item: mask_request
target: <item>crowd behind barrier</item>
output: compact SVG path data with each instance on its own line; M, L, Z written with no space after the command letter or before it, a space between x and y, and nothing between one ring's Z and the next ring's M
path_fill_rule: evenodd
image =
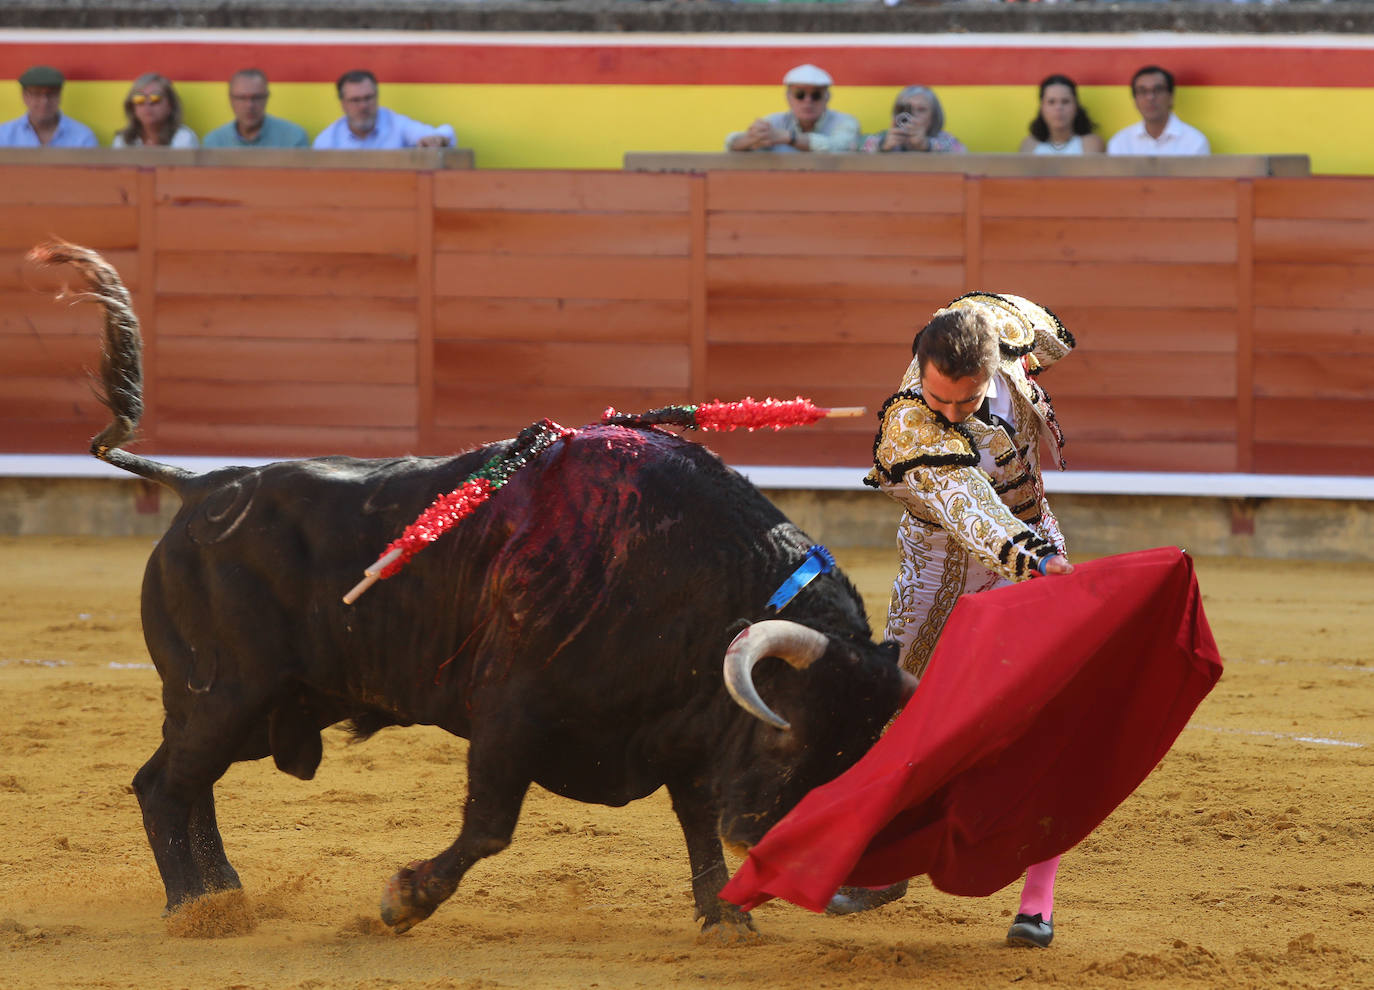
M236 71L228 82L228 100L234 118L205 135L206 148L313 148L317 150L373 151L455 146L457 137L448 123L433 127L381 106L376 74L363 68L343 72L334 86L344 115L323 129L311 143L301 125L266 114L270 93L267 76L261 69L246 68ZM56 67L41 65L29 67L18 80L27 113L0 126L0 147L90 148L100 146L91 128L64 115L60 107L65 75ZM201 146L200 138L183 120L182 103L173 81L158 72L140 74L131 86L123 102L124 126L113 136L112 148L152 147L187 149Z
M725 150L735 152L888 152L965 153L970 149L946 128L945 111L935 90L923 85L907 85L895 95L890 126L865 136L857 116L830 108L832 77L824 68L808 63L791 68L782 79L787 109L758 117L744 130L731 133L725 138ZM313 148L317 150L376 150L455 146L458 140L450 123L431 126L381 106L377 76L366 68L347 71L334 84L343 115L319 132L311 143L301 125L267 114L270 91L266 74L258 68L243 68L230 77L227 96L233 119L206 134L206 148ZM1038 112L1018 150L1028 154L1207 155L1211 150L1207 137L1174 114L1175 79L1167 69L1147 64L1134 73L1129 85L1140 120L1104 141L1078 97L1076 82L1062 74L1051 74L1040 83ZM98 147L91 128L64 115L60 107L65 77L59 68L41 65L27 69L18 80L27 113L0 126L0 147ZM123 102L125 125L113 136L112 147L198 148L201 140L183 120L182 102L171 79L151 71L136 78Z

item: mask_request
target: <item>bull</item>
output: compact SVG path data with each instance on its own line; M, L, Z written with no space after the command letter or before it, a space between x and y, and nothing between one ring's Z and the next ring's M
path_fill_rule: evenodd
M471 865L506 848L531 782L573 800L619 806L665 787L686 840L696 917L721 934L753 927L748 915L717 897L728 876L721 840L747 848L811 789L847 769L870 747L915 686L897 664L894 644L873 642L861 598L838 568L822 574L786 605L787 621L770 616L768 598L805 558L812 542L751 484L705 448L662 429L597 424L571 432L533 457L478 512L351 608L339 598L360 570L430 502L515 443L508 439L452 456L363 460L334 456L194 473L126 451L142 413L139 321L116 272L96 252L56 242L34 249L36 261L72 264L104 311L101 399L113 420L91 443L94 456L176 493L182 504L147 564L140 603L145 642L162 683L163 741L132 781L171 912L202 894L241 887L219 834L212 788L233 762L270 758L285 773L310 780L322 760L322 729L343 722L361 739L387 726L434 725L467 740L467 794L458 838L438 855L402 867L383 888L381 919L398 933L410 929L454 894Z

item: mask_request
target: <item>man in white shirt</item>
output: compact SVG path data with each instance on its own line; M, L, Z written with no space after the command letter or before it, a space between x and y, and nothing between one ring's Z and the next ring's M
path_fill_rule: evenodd
M449 124L432 127L379 106L376 75L367 70L353 70L343 74L335 84L344 116L331 124L316 137L312 147L318 150L373 150L452 146L457 143L453 129Z
M19 78L23 102L27 111L25 115L0 125L0 147L40 147L91 148L98 147L98 141L89 127L61 113L61 100L65 77L57 68L39 65L29 68Z
M828 109L832 77L816 65L804 64L789 70L783 80L789 109L756 119L745 131L735 132L726 137L725 151L806 152L847 152L855 150L860 136L860 123L856 117Z
M1114 155L1172 155L1176 156L1209 155L1211 151L1208 139L1201 131L1181 121L1173 112L1175 82L1171 73L1157 66L1150 65L1137 70L1131 84L1134 102L1143 120L1119 131L1108 142L1107 153Z

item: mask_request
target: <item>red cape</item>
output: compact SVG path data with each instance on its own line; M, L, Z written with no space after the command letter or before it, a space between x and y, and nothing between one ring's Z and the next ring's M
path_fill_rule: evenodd
M747 910L776 896L819 912L842 884L877 887L927 873L937 889L960 895L985 896L1018 879L1026 867L1065 852L1089 834L1154 768L1220 675L1223 664L1207 623L1190 558L1177 548L1161 548L1080 563L1074 572L960 598L941 636L926 674L906 708L876 745L849 771L813 792L766 834L720 895Z

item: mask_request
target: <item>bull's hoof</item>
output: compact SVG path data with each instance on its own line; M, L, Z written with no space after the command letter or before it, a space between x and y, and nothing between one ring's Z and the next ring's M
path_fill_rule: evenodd
M841 887L826 906L825 913L832 915L847 915L874 909L904 896L908 889L908 881L901 881L888 887L876 889L860 887Z
M417 882L417 870L425 865L424 861L414 861L391 877L385 886L380 901L380 915L383 922L397 934L402 934L432 914L438 904L422 903L422 889Z
M707 945L725 947L737 947L761 942L763 938L756 930L748 913L739 912L734 914L726 914L717 922L705 924L696 941L698 945Z

